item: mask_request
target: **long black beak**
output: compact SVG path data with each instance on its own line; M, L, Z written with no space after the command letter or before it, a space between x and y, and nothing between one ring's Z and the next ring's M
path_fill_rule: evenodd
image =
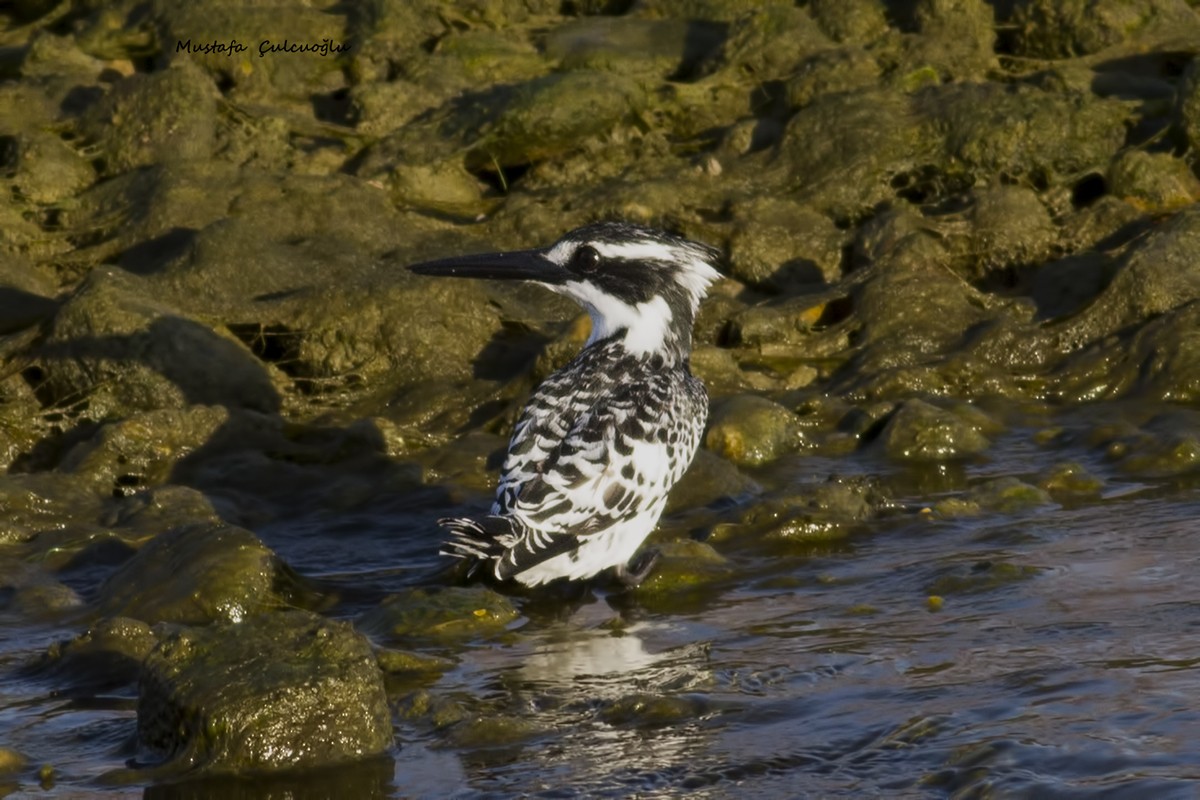
M562 283L568 278L567 270L545 257L545 249L458 256L411 265L409 269L417 274L489 279L528 280L551 284Z

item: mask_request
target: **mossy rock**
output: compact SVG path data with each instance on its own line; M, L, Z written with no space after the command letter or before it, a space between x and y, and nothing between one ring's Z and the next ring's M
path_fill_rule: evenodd
M704 446L737 465L757 465L765 463L797 448L800 442L801 430L795 415L786 408L766 398L755 395L743 394L727 398L714 405Z
M467 639L499 633L520 616L518 610L508 598L482 586L412 589L385 599L381 605L359 617L358 623L364 630L390 641L417 639Z
M125 616L151 623L165 622L204 624L216 621L237 621L268 610L289 607L306 598L298 577L250 531L218 522L184 525L155 537L146 544L101 586L97 603L101 613L112 616Z
M966 419L961 415L937 407L919 399L904 401L887 422L880 436L885 452L894 459L905 461L940 461L978 456L990 448L990 443L975 420Z
M393 745L391 718L381 674L368 641L347 622L330 621L306 612L296 610L250 617L241 622L180 630L167 636L146 658L138 693L138 736L141 746L167 760L166 769L202 769L207 772L264 771L319 767L359 760L388 751Z

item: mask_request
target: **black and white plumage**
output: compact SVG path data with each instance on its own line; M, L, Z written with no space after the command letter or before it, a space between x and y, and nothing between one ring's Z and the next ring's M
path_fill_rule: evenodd
M439 520L451 534L441 554L467 559L490 570L495 578L535 586L557 579L584 580L612 567L622 578L639 580L651 565L630 566L630 561L659 520L669 491L688 467L699 444L709 405L703 385L690 374L688 362L694 316L707 288L719 275L714 266L720 254L710 247L657 231L625 223L592 224L569 233L546 249L450 258L409 267L421 274L534 280L579 302L591 315L592 333L579 355L537 387L514 428L490 516Z

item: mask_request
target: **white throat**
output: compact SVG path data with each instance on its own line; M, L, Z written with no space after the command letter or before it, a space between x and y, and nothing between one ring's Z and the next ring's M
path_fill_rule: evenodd
M561 291L584 305L592 319L592 330L585 347L624 330L622 342L626 350L635 355L645 355L665 350L666 338L671 335L672 312L666 301L660 296L636 305L630 305L599 291L588 283L570 282L561 287Z

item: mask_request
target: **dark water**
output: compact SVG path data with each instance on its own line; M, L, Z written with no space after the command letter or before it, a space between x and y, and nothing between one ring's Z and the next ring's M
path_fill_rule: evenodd
M913 512L866 523L844 542L780 554L740 553L736 538L717 546L736 566L731 578L667 606L645 606L600 594L560 614L529 614L497 640L452 646L457 667L426 685L399 693L455 699L476 717L507 720L506 726L474 739L465 723L438 727L423 717L399 716L393 759L296 778L206 782L150 787L119 772L134 754L134 689L76 697L38 678L13 677L13 668L78 630L69 619L34 627L11 616L0 620L0 743L53 764L55 781L40 789L25 772L0 784L17 797L145 796L162 798L376 796L415 797L1007 797L1186 798L1200 792L1200 482L1193 478L1130 479L1093 451L1049 452L1032 444L1031 430L1016 429L995 443L989 462L948 471L904 472L875 459L787 459L755 476L774 491L828 474L869 473L910 494L897 498L922 504L996 476L1030 477L1055 460L1076 459L1105 481L1101 496L1076 505L1043 504L1020 511L943 519ZM445 510L439 493L382 500L365 511L292 520L257 532L297 570L343 589L337 615L352 616L391 591L420 580L432 563L430 519Z

